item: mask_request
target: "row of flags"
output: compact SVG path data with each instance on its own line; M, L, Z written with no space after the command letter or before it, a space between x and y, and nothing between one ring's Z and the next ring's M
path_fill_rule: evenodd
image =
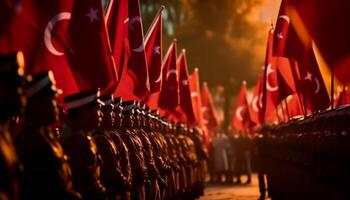
M121 96L125 101L132 100L142 101L147 104L150 108L159 110L162 115L175 122L187 123L192 126L199 126L211 130L219 126L219 122L209 89L204 83L201 90L198 67L189 75L186 51L182 50L177 56L177 41L173 41L164 57L162 46L162 14L165 7L160 7L148 31L144 37L139 0L111 0L105 11L100 0L53 0L49 1L37 0L7 0L1 1L0 10L0 53L5 54L17 51L23 51L26 63L26 75L34 74L51 70L55 76L58 88L62 89L61 101L67 95L91 89L100 88L102 95L113 95L117 97Z
M348 37L350 34L349 20L345 20L346 12L350 7L350 2L343 0L326 0L321 3L315 0L282 0L275 28L269 29L266 52L265 64L256 84L252 91L251 99L247 97L247 93L246 83L243 83L237 100L232 112L232 126L241 131L252 131L266 123L274 123L288 120L294 117L310 115L321 110L331 109L335 106L345 105L349 103L346 86L350 81L350 76L346 75L350 72L350 40ZM336 96L333 91L329 95L319 67L320 57L325 60L333 79L339 80L344 86L342 90ZM331 101L331 97L335 96L335 101ZM319 50L320 54L316 54Z

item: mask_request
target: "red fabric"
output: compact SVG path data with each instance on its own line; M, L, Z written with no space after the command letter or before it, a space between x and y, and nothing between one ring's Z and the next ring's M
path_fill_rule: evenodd
M112 40L115 43L121 42L123 39L129 42L129 48L126 48L124 41L124 50L129 51L129 53L123 55L128 55L130 56L122 58L123 54L116 48L120 48L120 44L114 44L113 53L115 60L119 60L119 69L122 67L121 77L117 88L114 93L115 96L122 96L124 100L142 100L145 96L149 94L149 86L148 73L145 53L144 48L144 41L142 23L139 0L131 0L125 3L123 0L110 12L118 12L115 14L110 13L109 19L110 29L110 34L114 36ZM124 19L126 11L124 11L125 7L128 7L128 18ZM113 20L116 24L112 25L110 24L114 16L118 18ZM128 24L128 28L125 28L126 24ZM116 27L113 30L112 27Z
M346 0L324 0L321 2L318 0L290 0L286 1L290 8L288 11L295 9L308 33L310 34L330 68L335 70L335 74L339 80L345 83L350 83L350 78L348 75L350 71L349 64L350 66L350 41L349 37L350 33L350 21L348 17L350 8L350 1ZM291 15L293 20L297 16Z
M302 106L300 103L299 98L297 94L294 94L288 98L287 104L289 113L289 116L292 118L298 116L303 116L304 114Z
M161 78L162 56L162 12L163 8L162 6L155 18L146 36L145 41L145 45L146 59L148 67L149 76L150 88L151 93L158 92L160 91L161 85Z
M203 125L202 104L200 92L200 83L199 72L198 68L195 68L194 72L190 75L189 79L189 83L191 92L192 104L193 110L195 117L195 121L191 123L192 122L188 122L192 125L200 126L204 126Z
M81 90L85 90L93 88L101 88L102 94L112 94L117 85L117 75L114 64L111 50L109 44L109 40L106 28L101 0L76 0L73 7L72 14L68 30L71 37L72 64L71 67L75 78Z
M272 28L268 32L267 46L266 51L265 61L264 76L263 93L262 100L262 104L261 121L265 123L266 122L273 122L275 118L275 113L276 105L275 100L278 94L274 91L277 91L276 86L277 86L277 82L275 70L271 64L272 57L273 53L273 35L274 33Z
M279 100L280 102L290 95L294 94L296 91L296 87L294 82L294 78L291 69L291 65L289 61L289 59L280 57L274 58L274 60L276 62L277 70L277 76L279 97L280 99Z
M162 79L163 81L161 90L159 96L159 101L158 103L159 107L165 110L170 111L175 110L179 103L179 97L178 90L179 86L178 81L178 73L176 60L177 58L177 53L176 42L174 41L170 46L166 55L164 59L164 64L162 68Z
M116 67L120 78L123 71L124 57L124 52L125 48L124 45L124 41L128 36L129 5L129 0L112 0L109 11L106 19L110 41L114 59L116 64Z
M64 0L57 1L23 0L21 1L1 1L0 6L0 20L7 19L0 22L0 53L5 54L18 51L22 51L24 55L26 68L25 70L27 74L34 74L45 71L52 70L56 80L57 87L63 90L62 97L79 91L78 85L74 79L69 63L68 56L71 53L69 39L67 32L68 22L71 17L72 1Z
M202 110L201 108L203 119L203 123L210 132L219 126L219 121L217 112L212 99L212 96L209 89L207 85L207 83L203 83L201 91L201 96Z
M252 122L249 114L247 96L247 90L245 82L244 82L242 86L238 97L234 108L232 112L232 119L231 117L232 122L232 126L238 130L245 131L252 127Z
M196 119L195 115L194 110L195 109L192 104L191 90L189 80L188 68L186 54L185 50L183 50L180 55L177 61L177 64L179 68L179 100L180 106L187 118L187 122L190 123L194 123ZM194 85L193 89L198 89ZM197 91L192 91L195 92L199 92ZM196 94L200 94L198 93L193 93Z
M263 91L264 77L264 73L262 72L259 76L258 80L254 89L253 90L252 99L249 104L249 111L251 119L255 124L259 126L263 123L261 115L263 104L262 99Z
M311 43L306 44L302 43L295 30L293 26L289 24L293 22L285 23L289 17L286 12L286 6L285 1L282 1L278 21L276 26L276 30L282 30L288 32L276 32L275 37L275 41L285 44L285 48L281 48L282 44L280 45L274 45L278 47L276 51L274 52L276 56L281 56L289 58L291 63L291 68L296 84L297 92L301 94L303 101L306 105L307 109L313 112L324 109L328 108L330 102L328 94L316 60L312 47ZM283 38L279 37L282 33ZM285 27L289 25L286 29Z

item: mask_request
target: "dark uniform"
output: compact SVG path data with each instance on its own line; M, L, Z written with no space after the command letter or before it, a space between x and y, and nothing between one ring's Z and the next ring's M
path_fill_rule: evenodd
M120 160L120 153L117 147L108 133L114 128L114 123L115 115L113 110L114 106L114 100L112 96L102 97L101 99L105 105L102 108L103 115L102 126L98 129L94 131L94 136L99 154L102 160L101 169L101 180L102 184L106 187L107 194L109 199L120 199L124 190L128 187L127 179L122 172Z
M23 74L24 66L22 53L16 53L8 55L0 55L0 106L1 110L0 115L0 183L0 199L6 199L17 200L19 192L19 178L20 170L15 148L7 122L10 118L20 114L24 105L23 88L24 79Z
M101 105L97 100L99 96L98 90L92 90L67 96L64 100L68 108L68 124L64 131L62 138L63 147L70 159L70 163L72 170L74 187L81 193L84 199L99 200L106 199L107 196L105 188L101 183L100 179L101 163L100 155L98 153L96 143L92 135L93 131L99 127L102 119Z
M145 200L145 185L148 184L148 176L147 169L145 165L142 143L140 139L139 139L134 131L136 125L135 123L136 119L134 114L137 106L135 101L130 101L128 102L123 102L123 112L124 116L122 129L120 130L120 134L121 138L127 147L129 151L129 156L130 160L132 177L131 194L131 199L136 200Z
M24 120L23 129L16 140L17 149L20 160L23 165L23 177L21 195L21 199L80 199L80 196L74 191L72 181L71 170L68 164L68 158L65 154L62 147L59 142L57 135L50 126L58 120L58 116L56 104L56 92L52 72L44 72L33 76L26 86L27 105Z

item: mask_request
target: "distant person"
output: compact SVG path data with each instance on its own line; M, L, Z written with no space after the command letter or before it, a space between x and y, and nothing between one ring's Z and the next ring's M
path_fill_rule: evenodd
M214 167L216 182L221 182L221 179L222 175L226 173L228 169L229 165L228 164L227 149L229 145L228 141L228 137L220 130L214 135L212 143L213 143L214 151L213 155L214 157Z

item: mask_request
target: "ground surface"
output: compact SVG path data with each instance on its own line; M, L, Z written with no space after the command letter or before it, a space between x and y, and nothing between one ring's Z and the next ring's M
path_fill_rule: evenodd
M257 176L253 175L252 183L248 185L244 185L235 186L237 185L213 184L208 184L205 190L205 195L201 198L198 200L257 200L259 197L259 193Z

